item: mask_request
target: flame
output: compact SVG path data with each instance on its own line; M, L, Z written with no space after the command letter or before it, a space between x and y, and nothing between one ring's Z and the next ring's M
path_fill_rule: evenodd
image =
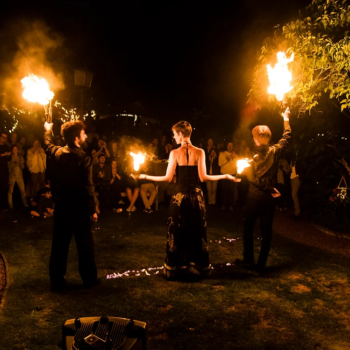
M237 173L240 174L242 173L244 169L251 166L249 163L253 160L250 160L246 158L245 159L241 159L237 161Z
M36 102L43 105L47 105L52 98L53 98L54 94L50 89L48 84L46 80L42 78L41 79L31 73L29 76L22 79L21 82L24 89L23 94L22 94L24 98L31 102L36 103Z
M134 159L134 170L137 171L139 170L140 166L140 164L143 164L145 160L145 155L141 154L142 153L136 154L132 152L130 152L130 154Z
M288 70L287 65L294 60L294 52L289 59L286 58L286 54L283 52L278 52L277 55L278 62L273 69L270 65L267 65L268 75L270 83L270 87L268 89L268 94L275 94L278 101L283 101L284 95L288 92L294 88L290 84L292 77L292 73Z

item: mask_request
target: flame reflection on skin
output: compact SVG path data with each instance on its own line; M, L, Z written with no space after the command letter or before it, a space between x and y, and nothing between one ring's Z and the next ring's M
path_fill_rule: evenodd
M287 65L294 60L294 52L288 60L285 53L280 51L277 55L278 62L273 69L270 65L267 65L268 75L270 83L270 87L268 89L268 93L276 95L277 101L283 101L284 95L288 92L294 88L290 84L292 77L292 73L288 69Z
M246 158L247 159L241 159L237 161L237 173L240 174L242 173L244 169L251 166L249 163L253 160L250 160Z
M145 160L145 155L141 154L142 153L136 154L130 151L130 155L133 157L134 161L134 170L137 171L139 170L140 166L140 164L143 164Z
M49 85L46 80L42 78L39 78L31 73L29 76L22 79L21 82L24 89L22 96L29 101L34 103L38 103L42 105L46 106L55 94L50 90Z

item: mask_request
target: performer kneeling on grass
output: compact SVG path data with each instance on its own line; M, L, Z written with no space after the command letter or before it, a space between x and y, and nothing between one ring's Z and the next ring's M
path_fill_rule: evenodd
M275 208L275 198L279 197L280 193L276 189L276 182L279 159L282 149L286 147L291 133L291 129L289 123L289 118L290 112L288 107L282 115L284 119L284 131L281 140L273 146L269 146L269 142L271 138L271 131L267 126L261 125L255 127L252 131L252 133L256 147L256 152L250 167L245 168L242 174L247 177L249 184L248 194L245 205L244 222L244 256L243 260L236 259L235 263L247 269L255 269L259 272L263 272L268 256L270 250L272 235L272 226ZM253 234L256 218L260 218L261 238L261 248L257 266L254 263L254 249Z
M65 277L69 247L72 236L74 235L78 252L79 262L79 271L85 287L90 287L101 283L98 279L94 256L94 248L91 228L90 215L96 222L97 216L95 211L94 190L92 179L92 160L81 148L82 143L86 140L85 125L80 121L64 123L61 128L61 133L68 145L64 147L55 146L52 141L52 123L45 123L45 151L53 156L55 160L55 182L52 187L55 201L54 220L54 226L50 264L50 277L53 290L63 289L66 285Z
M206 276L210 274L209 256L206 231L206 215L205 202L202 190L200 186L200 182L228 179L232 181L241 181L230 175L223 175L211 176L207 175L204 150L193 146L190 140L192 129L191 125L185 121L180 121L172 127L174 138L177 144L181 144L180 148L171 151L167 171L165 176L153 176L141 174L139 178L154 181L165 181L170 182L173 178L176 170L177 174L177 181L172 194L169 211L166 254L164 273L165 277L171 279L178 275L189 274L200 276Z

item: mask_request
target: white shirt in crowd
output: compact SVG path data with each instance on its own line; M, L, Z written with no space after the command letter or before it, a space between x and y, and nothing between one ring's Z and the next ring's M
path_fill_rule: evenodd
M238 157L236 153L234 152L230 153L226 151L219 153L219 158L218 163L220 167L220 170L221 174L236 174L237 172L237 163ZM229 160L227 158L233 158Z
M46 155L44 149L40 147L41 148L38 148L36 152L35 152L34 148L29 149L27 153L27 166L30 172L32 173L36 173L45 172L46 166Z

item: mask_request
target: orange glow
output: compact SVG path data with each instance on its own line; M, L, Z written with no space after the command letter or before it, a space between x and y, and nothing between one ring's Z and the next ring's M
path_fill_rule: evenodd
M237 161L237 173L240 174L242 173L244 169L251 166L249 163L253 160L250 160L246 158L247 159L241 159Z
M134 170L137 171L139 170L140 166L140 164L143 164L145 160L145 155L141 154L142 153L136 154L130 151L130 155L133 157L134 161Z
M42 78L39 78L31 73L29 76L22 79L21 82L24 89L22 96L29 101L34 103L38 103L42 105L46 106L53 97L54 93L50 89L48 84L46 80Z
M289 59L286 58L286 54L283 52L278 52L277 55L278 62L273 69L270 65L267 65L268 75L270 83L270 87L268 89L268 94L274 94L279 102L284 99L284 95L288 92L294 88L289 84L292 80L292 73L288 69L287 65L294 60L294 52Z

